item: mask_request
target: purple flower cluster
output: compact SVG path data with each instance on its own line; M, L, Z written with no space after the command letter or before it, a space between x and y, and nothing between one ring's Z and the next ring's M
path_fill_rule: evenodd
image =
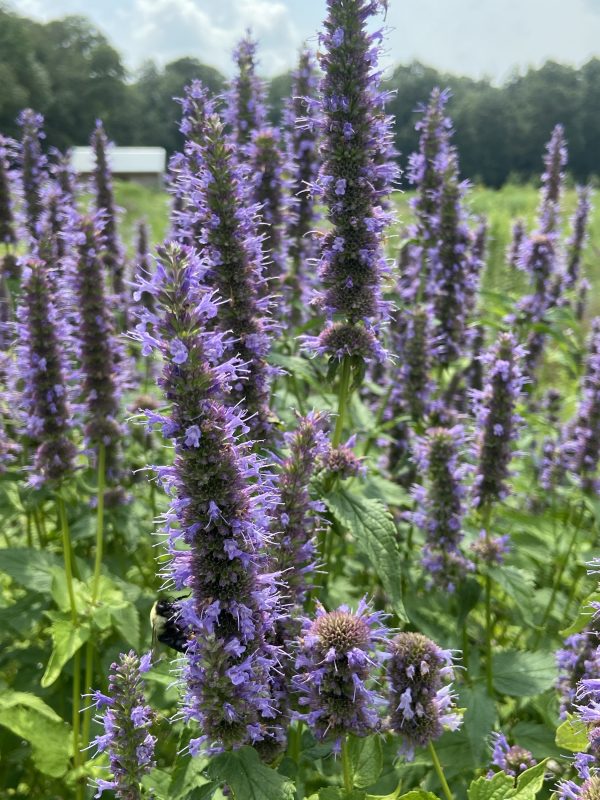
M371 687L370 674L383 663L383 654L375 648L388 635L383 623L384 615L380 612L373 612L363 599L354 612L344 605L329 613L318 603L315 620L304 619L296 663L297 673L292 681L299 695L299 704L308 710L304 713L297 713L296 717L307 722L318 739L331 738L338 740L349 733L362 737L380 729L379 708L383 700Z
M576 211L571 221L572 232L567 244L567 262L566 277L567 285L571 286L575 286L579 280L580 274L582 254L588 237L588 221L591 210L591 188L588 186L578 188L578 199Z
M547 144L544 159L545 170L542 176L542 185L539 218L540 233L555 239L559 234L560 210L560 200L565 176L564 171L567 161L567 152L563 125L557 124L554 128L550 139Z
M98 720L105 730L94 741L97 751L108 753L112 776L110 780L96 779L96 799L106 791L113 791L119 800L141 800L142 796L140 785L143 776L154 767L154 751L157 739L150 731L157 715L145 702L143 681L140 675L150 670L150 655L140 658L131 650L128 654L120 654L119 661L112 664L107 695L97 690L92 694L93 704L100 713Z
M22 130L20 153L20 160L25 217L25 226L32 239L37 238L37 225L42 208L41 190L46 173L47 161L46 156L42 153L41 143L45 136L43 129L44 120L43 116L28 108L20 112L17 121Z
M478 432L476 457L477 470L473 488L473 501L483 512L495 502L504 499L508 493L507 481L512 451L512 442L516 438L519 418L514 411L520 396L524 382L520 366L524 353L523 348L517 344L511 333L501 333L492 349L480 357L487 369L484 388L480 391L473 390Z
M169 575L176 588L192 590L191 598L181 601L181 620L193 633L187 649L183 677L185 682L184 717L197 721L202 735L190 742L190 752L211 751L282 738L272 721L278 713L272 698L273 680L279 657L277 650L265 642L279 615L275 576L268 571L269 524L273 505L272 492L262 473L262 463L251 449L251 443L242 444L237 437L248 430L239 412L224 403L240 361L226 358L224 336L210 326L220 308L201 282L202 265L192 250L171 243L161 251L159 263L150 280L140 282L139 289L154 294L154 312L140 308L141 318L137 331L145 355L158 350L165 361L160 383L171 408L169 416L148 412L149 421L161 424L165 436L174 442L175 456L173 466L159 468L159 477L173 500L167 519L171 560Z
M471 544L471 549L476 557L481 560L484 564L491 566L500 566L504 561L505 557L510 551L510 536L506 534L497 536L490 536L488 532L482 531L479 535L477 540Z
M323 161L318 177L312 187L315 198L326 205L331 228L322 239L320 271L324 292L317 300L328 316L328 323L317 341L307 338L307 345L337 360L350 355L357 363L374 358L380 360L385 356L373 331L387 315L387 308L381 299L380 284L382 274L387 268L382 246L382 234L391 217L382 205L397 174L395 163L380 163L381 141L389 136L389 120L384 114L386 95L379 91L380 74L377 70L380 33L367 33L367 20L380 9L377 0L352 0L342 4L334 0L328 0L328 15L320 42L323 49L320 60L324 75L321 85L321 99L314 103L318 128L322 141L320 150ZM361 329L370 336L356 335ZM337 328L336 321L344 321Z
M432 399L433 383L430 374L433 346L431 327L432 309L428 306L419 306L404 312L398 320L401 326L398 333L397 350L400 360L400 378L398 388L401 398L401 404L414 422L422 421L429 413Z
M194 246L198 248L202 261L202 278L205 285L216 292L221 301L216 319L213 323L227 336L228 352L239 355L244 363L244 372L233 384L230 399L233 404L241 403L247 411L252 438L259 441L269 438L272 428L268 404L269 376L266 358L270 348L269 331L272 325L266 316L269 300L263 291L263 258L260 239L256 229L257 208L249 201L247 188L249 179L247 167L236 163L235 147L225 135L222 123L215 114L207 117L202 145L186 144L187 167L184 163L177 181L189 204L180 214L180 227L192 226L196 233Z
M511 242L507 250L506 258L509 268L516 269L519 267L520 259L520 252L525 236L526 231L524 222L520 218L513 224Z
M322 504L310 500L309 482L317 467L320 457L327 453L329 445L325 431L328 417L318 412L314 412L299 419L295 431L284 436L290 454L280 462L276 477L279 499L271 526L274 535L272 553L273 561L277 572L281 574L292 615L302 608L309 588L307 577L315 568L316 545L315 534L320 523L319 512L323 510Z
M121 300L124 288L125 258L122 246L117 231L117 210L115 204L112 183L112 175L108 160L108 150L112 146L107 137L101 120L97 120L90 142L95 155L94 182L96 210L104 218L102 258L112 280L113 291Z
M598 649L600 642L597 630L593 627L570 636L565 639L563 647L556 652L556 661L559 672L557 687L561 701L560 705L561 717L574 712L578 685L583 679L600 679L600 653Z
M12 198L9 159L11 147L11 142L4 137L0 136L0 242L7 246L15 245L16 241L16 236L14 226L13 203Z
M425 476L424 483L413 488L416 510L411 515L411 521L425 532L426 538L421 564L429 574L430 582L450 592L454 591L457 584L473 566L461 552L460 547L463 536L462 530L465 467L459 463L458 453L464 441L464 429L458 425L451 428L433 428L428 430L425 438L417 442L416 453L421 473Z
M230 85L226 98L225 121L229 126L236 144L236 152L240 159L244 158L246 146L250 143L253 131L262 129L266 121L265 92L264 84L256 74L256 49L257 45L248 31L236 48L233 55L237 68L237 73Z
M492 734L492 765L498 768L511 776L516 777L523 772L537 764L530 751L518 745L509 745L506 736L501 732L496 732Z
M24 263L22 278L22 299L18 311L18 378L16 383L23 411L26 433L36 447L30 483L36 487L47 481L57 482L73 471L76 449L69 436L72 427L71 408L68 400L67 365L64 349L70 338L64 322L64 309L57 308L53 299L46 266L42 261L29 257Z
M389 704L391 729L402 738L402 750L410 759L416 747L423 747L440 737L445 729L456 730L460 725L461 719L454 706L450 682L453 678L452 653L448 650L444 650L422 634L405 632L397 635L391 642L387 670L390 687Z
M287 228L291 266L290 282L294 299L305 302L308 298L301 295L307 284L311 284L311 270L307 269L308 261L316 256L316 237L309 235L316 227L319 217L315 200L308 187L316 181L319 169L319 162L315 98L317 94L318 78L315 60L310 50L303 50L300 55L298 67L292 77L292 95L284 111L284 124L286 133L288 157L291 164L291 194L296 202L295 213L288 217Z

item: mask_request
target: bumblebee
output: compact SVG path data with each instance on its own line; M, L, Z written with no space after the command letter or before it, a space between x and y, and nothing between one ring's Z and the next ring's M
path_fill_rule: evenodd
M181 602L185 597L170 599L160 599L154 603L150 613L150 619L153 635L153 650L157 641L170 648L182 653L185 652L189 638L188 631L180 620Z

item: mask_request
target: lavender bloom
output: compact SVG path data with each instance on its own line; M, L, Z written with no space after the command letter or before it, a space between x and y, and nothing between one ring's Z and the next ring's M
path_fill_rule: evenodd
M512 777L516 777L523 772L537 764L530 751L518 745L509 745L505 735L500 732L492 733L492 764Z
M262 251L265 259L267 283L264 284L266 290L280 292L286 275L287 265L287 240L286 236L287 218L290 213L289 179L284 176L290 172L289 164L285 163L280 149L279 132L270 128L264 128L253 133L248 150L248 158L253 187L253 200L259 206L262 223L258 230L262 235Z
M404 406L414 421L418 422L426 417L429 411L433 386L429 374L432 358L432 347L430 327L431 309L427 307L417 307L403 314L402 320L404 328L399 338L398 354L401 364L399 385L401 392Z
M578 188L578 199L576 211L571 220L572 233L567 243L567 251L568 249L566 277L568 286L575 286L579 280L582 255L588 236L588 220L591 210L591 188L588 186Z
M30 257L25 263L23 271L23 288L22 301L17 313L18 323L19 374L24 383L21 395L26 432L36 447L30 483L36 487L48 481L57 482L73 471L76 450L70 438L70 431L72 426L71 411L67 397L67 387L66 360L62 349L68 340L68 334L61 317L62 309L58 309L54 304L45 265L42 261Z
M304 619L296 663L297 673L293 680L294 686L299 695L299 706L307 708L306 713L296 713L295 717L306 722L318 739L332 738L338 740L349 733L363 737L380 729L378 709L383 699L371 688L374 675L383 662L383 654L375 649L385 638L388 630L382 625L384 616L381 612L372 612L367 603L362 599L354 613L345 605L329 613L317 602L315 620Z
M38 223L38 254L46 263L51 264L59 272L62 266L61 262L66 252L66 240L65 235L69 220L72 207L68 199L64 194L58 183L53 181L48 183L41 189L42 209Z
M525 235L525 225L522 219L518 219L514 224L512 230L512 238L506 255L508 267L512 269L517 269L520 261L520 251Z
M588 342L588 352L585 371L581 384L581 397L575 417L564 434L561 449L561 454L568 469L580 478L581 486L586 490L594 490L598 484L595 476L600 458L600 316L592 320L592 329Z
M295 213L289 216L287 222L287 235L291 265L290 281L294 298L304 301L308 299L300 296L306 282L310 280L310 272L305 267L316 254L316 237L308 235L317 226L319 215L314 198L308 187L317 180L319 165L316 110L318 79L315 59L309 50L303 50L300 55L298 68L293 74L292 95L284 111L284 125L286 130L288 157L291 163L291 183L290 192L296 203Z
M318 512L322 510L322 505L310 500L309 483L319 460L328 450L328 442L324 429L328 418L323 413L315 412L299 419L295 431L284 436L290 454L280 462L276 481L280 498L271 526L274 537L272 555L275 566L285 582L292 613L302 608L307 594L307 576L314 570L316 553L315 536L319 523Z
M108 161L108 151L111 146L105 132L101 121L97 120L90 142L93 149L95 158L94 181L96 210L103 215L104 222L102 259L112 279L113 291L120 299L124 289L124 278L125 260L122 246L117 233L117 211L114 199L111 170Z
M586 279L581 279L579 282L575 312L576 319L579 321L583 321L586 311L588 294L591 287L589 281Z
M441 736L445 729L455 730L461 725L461 717L455 710L450 683L453 678L452 653L441 648L428 638L418 633L406 632L397 635L390 644L387 671L389 686L389 702L390 724L393 731L403 738L402 751L411 759L416 747L424 747Z
M520 396L524 381L521 373L520 362L524 355L523 347L517 345L511 333L503 333L498 336L496 344L481 359L487 367L486 382L482 391L473 391L478 431L477 438L477 471L473 488L473 503L484 511L497 501L504 499L508 493L507 481L512 449L512 441L516 438L519 419L515 413L515 406Z
M333 476L342 480L366 474L366 467L362 460L353 451L354 443L354 436L349 441L336 447L329 447L322 457L322 462L325 469Z
M567 714L575 711L577 688L582 679L600 679L600 654L598 650L600 642L597 630L593 629L588 629L565 638L563 647L556 652L556 661L559 672L557 687L560 697L560 709L561 717L565 718Z
M262 128L266 122L265 91L264 84L256 74L256 51L257 45L248 31L236 48L233 55L237 68L237 74L231 83L226 98L225 121L230 126L234 140L237 145L236 151L240 158L244 158L244 147L250 143L252 132Z
M204 130L207 118L214 113L214 103L210 98L209 93L200 80L196 79L184 88L184 97L178 100L182 107L182 117L179 129L186 139L198 145L203 144Z
M142 794L140 784L142 777L154 767L154 750L157 739L150 732L153 724L156 720L156 714L150 706L146 705L144 694L144 683L140 675L150 668L149 656L139 657L132 650L127 654L120 654L119 661L112 664L107 695L97 691L92 694L94 706L101 714L98 719L104 729L104 733L97 736L94 742L98 752L108 752L112 780L97 779L96 799L108 790L113 791L119 800L141 800Z
M426 539L422 560L423 567L429 574L430 582L451 593L472 565L459 550L463 536L462 528L465 467L458 464L458 452L463 442L464 434L462 427L457 425L452 428L432 428L427 431L427 436L417 443L416 454L421 473L426 476L424 485L414 487L413 492L418 510L412 513L412 522L426 532Z
M22 181L26 229L34 240L37 235L37 224L42 208L42 203L40 193L46 170L47 162L46 157L42 154L41 142L45 137L42 127L44 122L43 116L30 109L24 109L19 115L17 121L22 130L22 135L20 153L20 162L22 170Z
M75 200L76 188L76 177L75 172L71 165L71 156L70 152L62 153L56 149L50 149L55 162L50 165L50 173L59 186L62 193L68 204L72 204Z
M544 157L545 170L542 176L542 185L539 216L540 233L553 239L559 235L559 219L561 192L564 182L564 171L567 161L567 152L563 125L557 124L554 128L550 139L546 146L546 153Z
M16 244L16 236L14 228L14 221L11 194L11 184L9 166L9 152L10 144L9 140L0 135L0 242L8 246Z
M491 566L498 566L504 563L505 557L510 551L510 535L490 536L483 530L476 541L471 545L471 549L476 557L481 560L484 564Z
M574 780L563 780L558 783L557 788L557 794L560 800L597 800L600 793L600 777L594 765L595 757L590 754L584 753L579 753L575 755L574 762L575 768L582 783L579 786Z
M119 353L114 337L113 321L105 286L103 267L99 254L103 251L102 224L91 218L78 219L74 215L68 236L73 249L73 255L67 260L75 307L76 324L75 328L79 351L78 356L81 367L81 395L86 407L85 412L86 423L85 434L88 445L96 451L104 443L106 458L106 472L109 482L116 484L120 475L120 440L122 431L118 421L120 391L119 376L122 372ZM116 489L115 501L120 500Z
M153 293L155 312L140 308L142 318L137 333L146 355L159 350L165 363L160 383L172 409L168 416L148 412L149 421L162 424L164 435L174 441L175 455L173 466L159 468L159 477L173 501L167 516L171 562L168 574L177 589L192 589L191 598L181 601L181 621L191 632L183 674L186 687L184 717L197 722L202 734L189 743L192 754L282 739L282 734L274 723L278 710L271 694L279 655L277 649L265 643L278 617L275 577L267 571L268 531L273 504L272 493L262 474L262 463L238 437L248 429L237 410L223 404L240 361L224 358L225 338L209 324L218 314L218 305L200 281L201 267L193 251L171 243L161 251L158 266L150 280L140 282L140 289Z
M248 174L246 166L237 166L234 156L234 145L225 137L222 123L215 114L207 119L203 146L187 145L186 152L191 158L198 156L196 175L184 169L179 179L192 203L182 214L182 228L187 220L198 232L200 250L204 267L203 281L222 299L216 324L223 333L227 334L229 351L237 353L245 364L245 375L234 383L230 399L233 404L242 403L248 412L248 421L254 440L265 440L272 432L268 402L269 373L265 358L271 348L268 333L270 326L265 315L269 301L261 290L263 280L261 243L256 233L256 207L248 202L247 191Z
M385 356L373 331L387 315L387 308L381 298L380 288L381 276L387 267L382 246L383 232L391 216L381 207L398 172L394 163L380 163L381 136L389 124L388 118L383 117L386 96L378 90L380 74L377 70L380 34L367 34L367 19L378 10L380 3L375 0L355 0L342 4L334 0L328 0L328 15L321 41L323 53L319 58L325 75L321 83L321 99L316 104L318 128L322 136L321 153L323 161L317 180L312 188L316 198L327 205L331 228L322 240L320 272L325 292L318 299L328 317L326 328L317 340L306 338L307 345L337 361L345 356L354 357L355 364L374 358L381 361ZM336 320L345 320L336 329ZM371 336L361 335L363 330Z

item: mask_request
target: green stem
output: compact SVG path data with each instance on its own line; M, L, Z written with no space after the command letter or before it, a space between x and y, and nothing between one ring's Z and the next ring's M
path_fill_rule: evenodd
M63 497L59 492L57 495L57 505L62 535L63 555L64 559L66 580L70 606L72 622L76 626L78 622L78 615L73 584L73 577L70 535L67 516Z
M80 681L81 657L81 650L78 650L74 656L73 667L73 693L72 698L73 712L72 717L73 739L73 757L75 768L79 766L81 762L80 735L80 698L81 694Z
M375 423L371 431L368 435L363 451L363 457L367 456L372 446L376 439L378 431L389 403L389 402L394 385L392 382L384 395L378 409L376 416Z
M86 654L85 675L84 682L85 692L89 694L92 690L94 650L94 645L89 639L86 645ZM89 743L92 714L92 706L86 708L83 715L82 734L82 741L83 761L87 760L87 748Z
M348 746L348 737L344 736L342 740L341 751L342 762L343 780L345 792L349 794L352 792L353 786L353 781L351 765Z
M491 596L492 580L489 574L485 577L485 602L486 634L485 644L486 654L486 682L488 694L493 697L493 677L492 654L492 626L491 603Z
M103 549L104 507L105 477L105 470L106 452L104 443L100 443L98 450L98 468L97 491L97 515L96 538L96 549L92 591L92 604L96 605L99 590L99 586Z
M298 409L301 415L304 416L306 415L306 411L305 407L300 391L297 379L295 375L291 375L291 380L293 392L297 401L298 405Z
M428 745L434 768L440 782L446 800L453 800L453 796L447 782L440 762L434 747L433 742L430 741Z
M338 392L338 410L335 427L332 439L332 447L338 447L341 442L344 428L348 400L350 392L349 392L351 373L351 365L349 357L344 357L342 364L342 368Z

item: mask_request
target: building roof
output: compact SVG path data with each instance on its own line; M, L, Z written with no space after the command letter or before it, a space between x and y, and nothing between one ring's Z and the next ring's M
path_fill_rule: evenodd
M163 174L166 170L166 152L164 148L158 147L111 147L108 152L108 160L113 174ZM77 174L93 172L95 164L93 149L88 146L71 148L71 165Z

